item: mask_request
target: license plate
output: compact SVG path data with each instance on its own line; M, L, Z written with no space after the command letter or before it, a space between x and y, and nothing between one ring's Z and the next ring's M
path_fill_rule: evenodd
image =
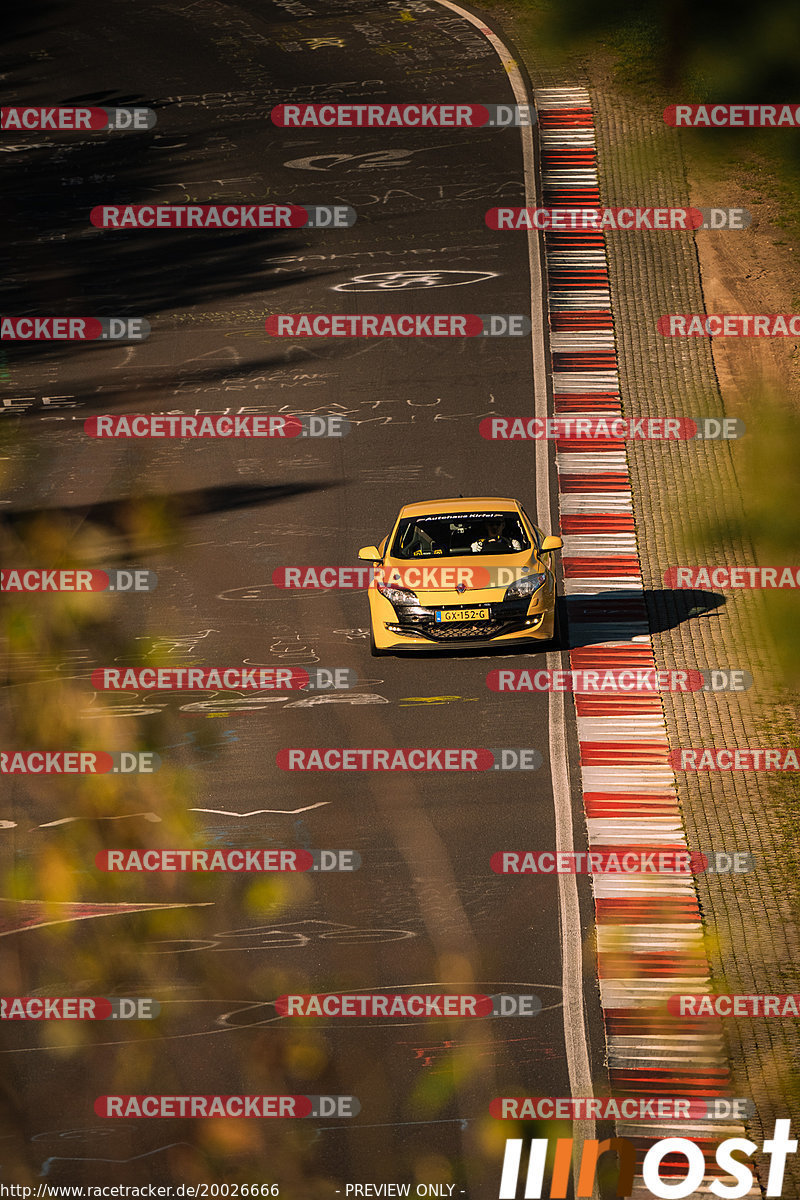
M436 622L441 623L466 622L489 620L491 615L489 608L477 608L473 609L449 610L441 610L436 612Z

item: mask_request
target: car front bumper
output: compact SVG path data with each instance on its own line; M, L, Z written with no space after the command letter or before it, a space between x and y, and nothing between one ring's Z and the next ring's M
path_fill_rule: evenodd
M552 639L554 631L554 599L551 592L532 601L474 602L470 605L446 605L447 609L484 607L490 610L489 620L441 623L436 620L436 608L419 605L400 606L396 609L378 593L370 594L370 605L373 634L376 646L381 649L431 650L506 645L528 642L544 642Z

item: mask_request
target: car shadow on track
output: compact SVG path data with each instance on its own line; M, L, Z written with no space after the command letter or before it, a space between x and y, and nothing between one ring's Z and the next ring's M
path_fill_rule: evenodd
M540 656L553 651L561 651L599 644L629 641L632 637L658 634L690 620L715 616L718 610L726 604L726 598L718 593L700 590L646 589L643 595L623 590L603 592L597 595L576 595L558 598L556 607L558 636L553 642L533 643L518 647L498 645L492 646L426 648L419 651L402 650L392 653L391 657L402 658L423 657L433 659L497 658Z
M633 637L664 632L690 620L714 617L727 602L722 594L696 589L645 589L643 594L622 590L605 592L595 595L575 595L559 599L561 628L568 630L565 649L611 642L628 641Z

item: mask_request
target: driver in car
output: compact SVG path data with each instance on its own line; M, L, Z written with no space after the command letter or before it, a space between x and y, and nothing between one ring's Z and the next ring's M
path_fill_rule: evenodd
M522 547L520 542L514 538L510 538L504 535L505 520L501 518L489 518L485 524L485 533L484 537L475 541L471 545L471 549L474 553L512 551L521 551Z

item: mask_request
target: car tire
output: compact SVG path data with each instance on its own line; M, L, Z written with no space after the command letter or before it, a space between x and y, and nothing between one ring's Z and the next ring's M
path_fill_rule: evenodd
M370 651L372 657L382 657L387 655L388 651L377 647L372 629L370 629Z
M557 599L555 607L554 620L554 626L552 638L546 644L547 651L559 651L567 648L563 640L562 635L564 627L564 622L559 599Z

